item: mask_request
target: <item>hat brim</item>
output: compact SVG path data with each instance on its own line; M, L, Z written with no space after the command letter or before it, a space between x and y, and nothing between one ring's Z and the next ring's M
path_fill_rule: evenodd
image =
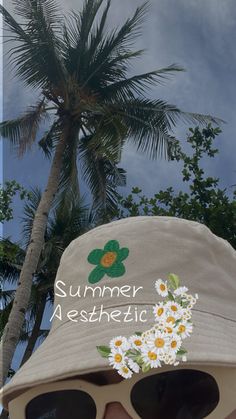
M136 325L135 321L124 323L115 321L111 323L105 322L97 322L89 323L89 334L88 330L88 323L68 321L49 333L48 337L25 364L2 390L2 401L5 408L7 408L9 401L28 389L42 384L92 372L106 370L112 368L106 358L102 358L95 346L108 345L113 337L122 335L128 337L139 331L143 331L151 328L154 322L151 314L147 321L140 326L140 322ZM188 352L187 357L187 364L196 364L226 366L236 366L236 326L234 321L210 313L193 310L194 333L192 334L191 339L187 338L183 343ZM139 312L147 309L147 305L138 304L137 308ZM129 306L118 307L124 312ZM113 309L109 308L106 312L111 313ZM148 314L152 311L149 306Z

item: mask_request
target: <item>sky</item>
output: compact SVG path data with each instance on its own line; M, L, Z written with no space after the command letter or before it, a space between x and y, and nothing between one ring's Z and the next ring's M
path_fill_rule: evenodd
M131 74L144 72L163 67L176 63L184 67L186 71L175 75L163 86L158 86L147 92L148 97L164 99L186 111L210 114L221 118L227 122L222 127L223 131L216 143L220 150L219 156L207 162L209 173L220 178L222 187L228 187L235 183L236 175L235 158L236 152L235 129L235 115L236 87L234 80L236 60L235 39L236 4L234 0L151 0L150 9L144 22L142 35L135 45L135 49L143 48L146 50L143 58L137 60ZM168 162L160 158L151 162L147 156L138 151L129 143L124 150L120 166L127 170L127 187L122 189L122 193L127 194L133 185L141 187L146 195L150 196L159 190L169 186L180 187L181 181L180 167L174 162ZM15 179L26 187L38 186L44 188L50 165L36 145L23 159L19 159L10 149L8 142L4 140L3 161L4 180ZM7 62L7 57L4 57L3 87L4 99L4 119L15 118L34 102L35 94L16 79ZM136 0L113 0L110 12L107 30L122 23L144 1ZM17 200L13 222L5 223L4 230L5 235L19 238L21 230L20 217L22 213L21 203ZM82 0L69 0L65 3L61 0L62 9L66 12L71 9L78 10L82 4ZM175 133L184 146L188 125L179 125ZM11 0L4 2L9 11L13 10Z
M220 150L220 154L206 164L209 175L220 177L221 187L229 187L236 182L236 166L235 162L236 148L235 134L236 122L235 116L236 94L235 74L236 60L235 38L236 0L151 0L149 12L144 22L142 35L135 45L135 49L144 48L146 51L142 59L137 60L130 74L146 72L176 63L184 67L186 71L175 75L162 87L158 86L147 92L147 96L167 100L185 111L210 114L221 118L227 122L222 126L223 132L217 140L216 145ZM129 142L124 150L120 166L127 170L127 186L120 191L125 194L129 193L132 186L139 186L148 197L169 185L179 189L181 185L181 174L179 164L159 159L151 162L148 157L136 151ZM37 186L44 188L49 170L49 161L44 158L37 145L21 160L10 149L8 141L3 141L3 172L4 180L15 179L26 188ZM20 81L15 78L7 63L7 57L3 58L3 119L14 119L35 101L35 93L26 89ZM121 24L144 1L136 0L113 0L110 12L108 29ZM16 240L20 239L22 208L21 202L15 201L14 220L4 225L4 235ZM61 0L61 6L65 13L70 9L79 10L82 0L67 0L66 4ZM179 125L174 133L185 147L188 125ZM13 11L11 0L7 0L4 4L9 11ZM87 191L83 184L82 190Z

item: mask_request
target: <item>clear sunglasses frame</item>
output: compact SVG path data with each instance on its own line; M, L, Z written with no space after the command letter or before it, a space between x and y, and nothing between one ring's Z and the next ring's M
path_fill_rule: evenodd
M129 415L134 419L140 419L140 417L133 408L130 398L130 394L133 387L136 383L145 377L169 371L184 370L190 369L207 373L215 379L219 388L220 398L219 402L214 411L207 416L207 419L223 419L236 409L236 368L211 366L191 365L187 364L176 367L166 366L159 369L153 369L146 373L133 374L132 378L124 380L115 384L109 384L101 386L87 382L81 379L68 379L47 384L42 384L27 391L9 402L9 409L10 419L26 419L26 407L31 400L40 395L45 393L66 390L81 390L86 392L92 397L95 402L97 410L96 419L103 419L105 413L106 405L112 402L120 402Z

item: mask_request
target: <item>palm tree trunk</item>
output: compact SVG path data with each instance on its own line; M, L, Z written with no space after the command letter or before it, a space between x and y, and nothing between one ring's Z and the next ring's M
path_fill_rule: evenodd
M1 361L0 379L3 385L6 379L19 338L20 334L22 328L30 297L33 276L36 271L42 248L44 244L44 236L48 218L48 214L59 185L60 176L63 160L63 155L67 139L70 134L70 128L68 123L64 128L61 138L56 147L54 156L46 188L43 194L36 212L32 228L30 242L26 252L26 256L24 261L19 280L12 309L6 326L3 335L1 344L0 357Z
M21 362L20 367L29 359L32 354L33 351L38 338L41 324L46 304L47 299L47 295L45 292L41 297L41 298L37 307L35 321L31 335L29 338L28 343L26 348Z

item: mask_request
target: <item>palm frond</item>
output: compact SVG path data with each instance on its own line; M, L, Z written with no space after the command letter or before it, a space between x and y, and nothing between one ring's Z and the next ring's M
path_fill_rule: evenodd
M89 35L98 11L102 4L103 0L85 0L83 6L82 11L78 13L73 12L69 18L64 26L64 37L66 46L65 59L67 66L71 74L77 74L84 62L84 56L86 52L89 40Z
M49 229L48 227L49 235L49 240L53 240L53 238L57 238L59 241L58 245L60 245L63 252L65 247L73 240L77 237L85 232L90 229L89 218L89 212L88 207L85 203L83 198L79 194L75 193L73 189L69 188L60 193L57 198L55 205L55 209L50 220Z
M66 72L61 55L61 51L63 44L59 36L56 35L54 30L55 26L60 30L60 20L55 10L55 0L22 0L19 2L14 0L15 4L16 10L24 20L23 25L19 25L2 5L0 11L2 13L5 24L12 34L8 38L18 42L10 49L10 58L17 75L27 84L33 87L46 88L53 87L59 90L62 96L65 95L65 88Z
M191 114L183 112L173 105L168 104L161 100L150 100L141 97L130 100L119 100L114 101L114 105L113 112L119 116L125 125L128 127L127 138L134 143L138 150L142 151L148 154L150 158L155 159L159 154L168 157L167 152L171 149L171 145L173 141L173 130L179 121L201 123L206 123L213 119L216 123L217 119L203 115Z
M120 51L125 49L132 44L132 43L137 37L141 35L141 26L148 11L150 5L149 1L147 1L137 8L133 16L127 19L126 21L118 31L114 31L112 34L107 37L107 46L109 45L110 52L114 52L115 50L119 49Z
M45 133L38 143L39 147L43 150L44 155L49 159L51 158L52 152L55 146L59 140L61 135L61 125L59 121L55 121L51 126L49 130Z
M20 16L29 23L32 19L37 13L43 14L45 21L50 28L54 30L59 30L62 19L62 15L61 15L59 6L55 0L22 0L20 1L16 0L12 0L14 7L15 13Z
M125 186L126 182L126 172L122 168L118 168L117 165L99 153L99 151L86 145L86 141L91 139L87 139L80 143L82 173L84 178L91 190L93 197L95 207L99 208L100 207L108 211L112 211L116 207L117 199L117 186Z
M9 238L5 238L0 240L0 276L2 284L6 283L15 285L19 278L20 273L24 259L25 255L25 251L22 249L18 243L13 243Z
M19 343L23 344L24 343L28 342L31 332L33 331L29 329L27 330L23 330L21 333ZM49 330L47 329L40 329L38 333L38 337L37 341L39 345L40 344L45 340L49 333Z
M39 125L43 120L46 116L45 106L44 99L40 101L34 106L31 106L22 117L18 118L14 120L8 120L0 123L0 134L2 137L10 139L11 143L16 147L20 156L22 156L28 148L30 150L32 145L35 140Z
M15 290L2 290L0 287L0 304L3 309L14 300Z
M168 79L168 76L175 72L184 71L183 68L175 64L168 67L146 73L133 76L132 77L123 79L115 83L110 84L103 89L102 88L102 92L108 98L115 99L127 98L128 99L133 98L137 95L143 94L148 88L157 84L155 83L162 84L164 80Z

